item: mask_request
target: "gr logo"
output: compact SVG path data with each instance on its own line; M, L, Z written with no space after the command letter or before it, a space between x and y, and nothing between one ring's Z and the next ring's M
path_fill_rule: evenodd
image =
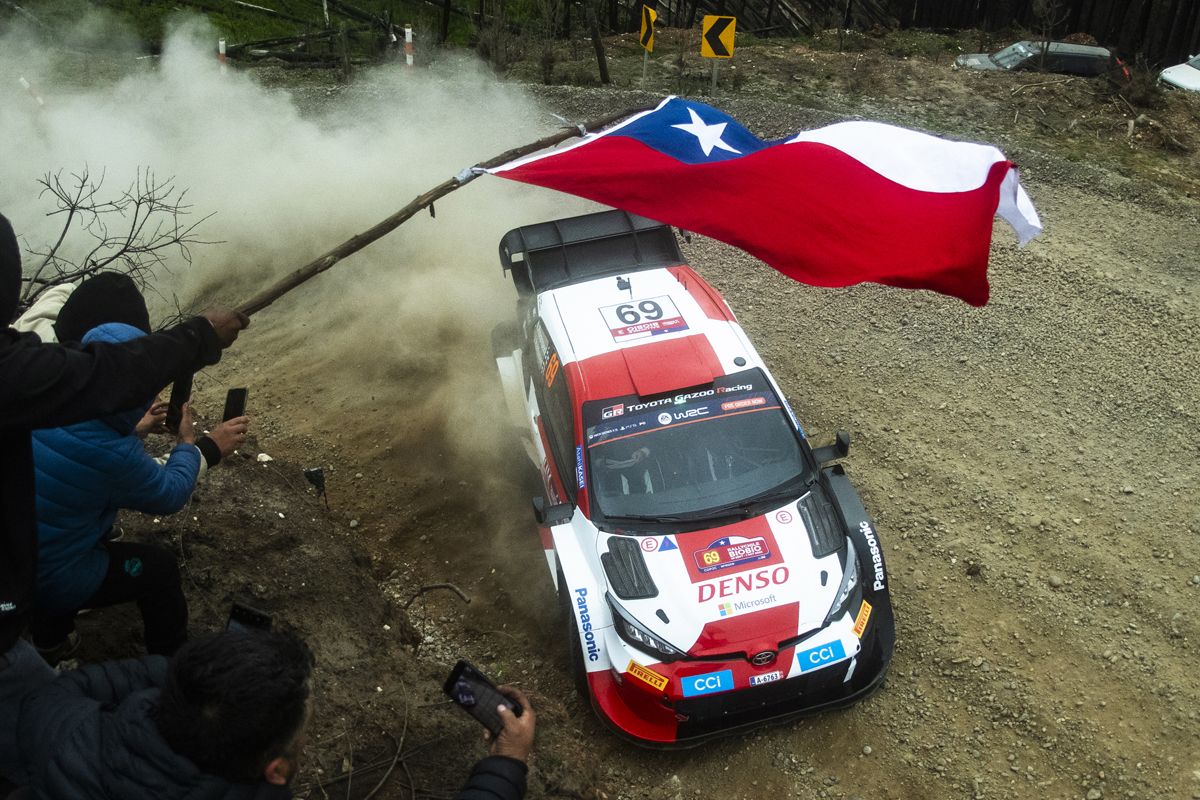
M723 670L717 672L688 676L681 678L682 693L684 697L690 697L730 690L734 688L732 670Z
M807 672L846 658L845 650L840 640L835 640L827 644L797 653L797 660L801 673Z

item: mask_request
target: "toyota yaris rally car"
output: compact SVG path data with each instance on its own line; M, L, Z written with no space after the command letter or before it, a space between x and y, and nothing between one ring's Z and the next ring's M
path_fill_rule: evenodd
M602 719L638 743L657 746L684 745L761 722L846 705L865 697L881 684L893 651L894 628L882 542L837 458L847 455L848 436L839 434L835 445L813 449L772 377L720 295L684 262L671 228L619 210L516 228L502 239L499 256L517 286L518 321L496 329L494 347L506 402L545 488L533 504L545 553L565 613L576 680Z

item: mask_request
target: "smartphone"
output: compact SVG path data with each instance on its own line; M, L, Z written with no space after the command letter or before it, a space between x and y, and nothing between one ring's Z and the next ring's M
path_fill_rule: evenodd
M169 399L167 413L164 423L167 430L173 433L178 433L179 427L182 417L182 406L189 401L192 389L192 375L175 379L172 385L172 389Z
M271 631L273 621L270 614L235 601L231 608L225 630L230 631L242 632L263 631Z
M492 682L470 663L459 660L445 682L444 691L453 701L481 723L496 737L504 726L497 709L498 704L503 704L512 710L516 716L521 716L524 708L513 699L501 693Z
M227 391L222 421L226 421L244 415L245 411L248 394L248 388L234 388Z

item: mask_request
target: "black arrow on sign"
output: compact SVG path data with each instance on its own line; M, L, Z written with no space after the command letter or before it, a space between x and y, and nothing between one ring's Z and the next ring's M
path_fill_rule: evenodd
M720 39L721 35L729 26L733 21L733 17L724 17L717 19L704 35L704 37L713 53L717 56L726 57L730 55L724 44Z
M649 6L643 5L643 15L642 26L644 33L641 39L641 45L646 48L654 36L653 23L650 17L650 10Z

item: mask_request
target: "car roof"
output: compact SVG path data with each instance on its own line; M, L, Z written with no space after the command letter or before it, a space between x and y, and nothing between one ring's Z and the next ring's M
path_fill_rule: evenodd
M1091 55L1104 58L1111 57L1111 52L1106 48L1097 46L1060 42L1049 42L1049 51L1062 54ZM1024 44L1038 50L1041 46L1041 42L1026 40L1019 43Z
M630 395L649 396L711 383L716 377L763 365L721 295L689 266L681 263L668 267L641 269L575 283L538 293L537 309L571 381L576 407L587 401ZM649 320L657 330L642 330ZM640 312L651 308L652 321ZM625 324L637 315L637 324Z

